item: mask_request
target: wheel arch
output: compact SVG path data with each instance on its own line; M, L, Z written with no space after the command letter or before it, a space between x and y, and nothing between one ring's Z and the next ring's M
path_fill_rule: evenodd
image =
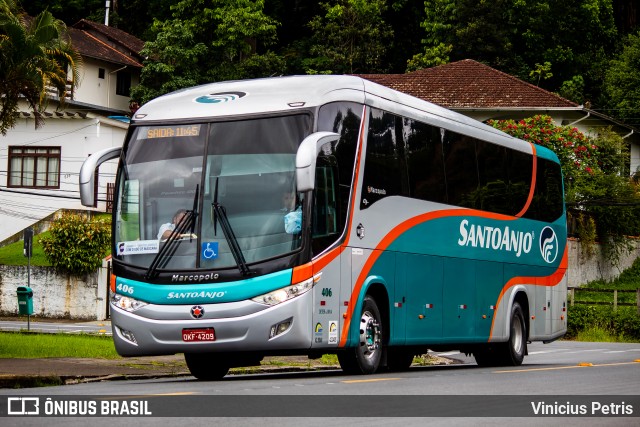
M526 339L529 340L530 328L530 313L529 298L525 288L523 287L515 290L507 313L509 313L507 324L507 331L510 331L511 313L514 303L518 303L522 309L525 323L526 333Z
M369 295L375 300L383 322L388 326L384 328L383 343L385 346L389 339L391 327L391 316L389 304L389 293L387 281L381 276L374 275L367 278L359 292L357 302L353 310L352 319L349 330L349 338L347 342L347 347L352 347L357 345L357 340L358 332L356 329L359 323L352 320L358 318L362 310L364 298Z

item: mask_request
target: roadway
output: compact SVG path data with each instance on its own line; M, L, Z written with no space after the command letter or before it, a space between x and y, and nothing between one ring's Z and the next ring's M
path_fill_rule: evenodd
M361 426L382 425L410 426L430 423L438 425L561 425L565 426L604 425L637 425L640 408L640 344L608 343L591 343L559 341L546 345L536 343L529 346L529 355L522 366L505 368L479 368L470 357L453 352L439 354L461 361L456 365L425 367L414 366L406 372L377 374L369 376L345 376L338 370L325 372L278 374L261 374L229 376L219 382L200 382L191 377L94 383L24 390L0 390L0 396L37 396L56 399L138 400L148 402L153 416L136 418L136 425L147 426L156 425L160 419L155 416L174 416L164 422L183 424L201 423L203 416L213 416L222 425L241 426L258 424L279 426L310 425L314 426L345 425ZM539 418L532 410L541 402L551 406L574 405L613 404L616 411L623 407L634 412L632 418L595 413L599 416ZM60 418L41 417L29 419L31 425L66 426L86 425L87 418ZM132 421L127 418L92 418L91 425L123 425ZM2 419L2 425L26 425L23 417ZM434 419L421 418L430 414L438 416ZM518 408L515 414L509 408Z

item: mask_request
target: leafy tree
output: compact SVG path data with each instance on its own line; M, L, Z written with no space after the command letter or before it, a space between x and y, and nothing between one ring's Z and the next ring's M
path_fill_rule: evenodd
M37 15L43 11L47 10L68 25L72 25L84 18L86 18L91 15L101 13L102 18L98 22L104 22L105 4L105 0L29 0L23 2L24 11L32 16ZM113 3L118 0L112 0L111 3Z
M173 18L163 21L156 20L153 25L155 40L146 43L142 53L149 58L145 63L141 76L141 84L133 89L131 95L135 100L143 102L174 90L199 84L224 80L267 76L281 73L284 68L284 62L281 57L270 51L259 53L264 47L275 43L277 22L264 14L264 0L183 0L171 7Z
M425 34L423 41L424 51L415 56L409 65L413 69L422 64L435 64L470 58L486 63L503 71L535 83L540 76L537 64L545 64L547 76L554 76L541 82L547 89L557 90L566 82L573 82L574 76L581 76L584 82L584 93L575 93L581 87L573 84L571 94L579 98L596 99L607 64L607 54L614 49L617 33L613 16L612 0L535 0L531 1L513 0L478 1L474 0L425 0L425 18L422 24Z
M640 33L633 35L629 35L622 51L617 58L611 61L611 65L606 73L604 83L604 95L609 107L612 111L611 115L627 121L632 118L637 118L640 111Z
M24 98L30 107L36 114L36 129L44 122L40 113L46 108L48 98L47 89L51 87L57 90L63 103L67 91L67 79L71 78L71 84L77 87L81 60L80 55L74 50L66 33L66 27L63 22L54 18L49 11L45 11L30 19L20 10L14 0L0 0L0 107L0 132L4 135L15 123L20 99ZM67 69L71 70L70 76L67 75Z
M78 275L89 273L100 267L105 254L109 249L111 230L109 221L99 219L92 222L83 216L75 214L66 214L52 223L50 230L50 236L41 239L45 256L56 269Z
M424 5L425 20L420 24L424 31L424 38L421 40L425 51L415 54L408 62L407 71L412 71L424 68L445 64L450 61L450 55L453 49L453 44L454 39L449 35L456 24L456 7L455 0L425 0Z
M592 243L596 240L602 241L605 255L613 261L617 260L622 251L628 248L628 236L638 235L640 231L640 188L627 178L626 162L628 157L626 145L621 137L610 129L604 129L594 136L588 136L569 126L555 126L550 116L537 116L519 121L510 120L489 121L489 124L515 137L547 147L556 153L563 169L565 194L570 223L575 220L577 224L577 233L581 239Z
M387 9L386 0L338 0L334 3L320 3L325 11L324 16L316 16L308 23L313 32L311 52L313 57L307 60L304 65L307 73L331 73L335 74L350 73L372 73L385 71L383 61L387 46L393 34L393 30L382 18L383 14Z

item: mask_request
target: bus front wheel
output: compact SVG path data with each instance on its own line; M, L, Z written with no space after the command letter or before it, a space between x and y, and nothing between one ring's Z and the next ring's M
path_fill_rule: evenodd
M383 349L382 345L383 329L383 324L380 312L374 299L368 294L363 301L362 311L359 322L359 337L356 349L348 349L342 352L338 353L338 360L343 371L350 374L373 374L379 369Z
M217 353L185 353L184 355L187 366L191 374L199 380L208 381L213 381L222 379L228 372L230 368L228 361Z

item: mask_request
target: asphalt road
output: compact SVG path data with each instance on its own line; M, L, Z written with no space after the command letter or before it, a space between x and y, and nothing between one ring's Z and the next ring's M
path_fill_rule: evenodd
M43 400L95 399L99 406L102 401L145 401L154 416L136 418L135 425L156 425L160 422L175 424L198 424L204 422L203 416L215 416L216 425L242 426L258 424L280 426L309 425L318 426L341 425L396 425L404 427L429 423L439 425L581 425L639 425L640 406L640 344L600 343L584 343L560 341L547 345L535 343L529 347L529 355L522 366L507 368L478 368L472 359L458 353L446 355L464 362L457 365L429 367L412 367L408 372L379 374L370 376L346 376L339 371L297 374L266 374L233 376L218 382L200 382L190 377L168 379L97 383L24 390L0 390L0 406L10 397L38 396ZM588 417L538 418L532 409L541 402L552 407L587 405L590 411L593 405L615 405L615 410L633 411L633 418L587 413ZM11 417L0 420L3 426L18 425L78 426L87 424L89 418ZM91 418L91 425L109 426L131 424L131 418ZM419 418L434 413L438 418ZM155 415L169 416L173 418L158 419ZM510 414L510 408L517 408L516 414Z

